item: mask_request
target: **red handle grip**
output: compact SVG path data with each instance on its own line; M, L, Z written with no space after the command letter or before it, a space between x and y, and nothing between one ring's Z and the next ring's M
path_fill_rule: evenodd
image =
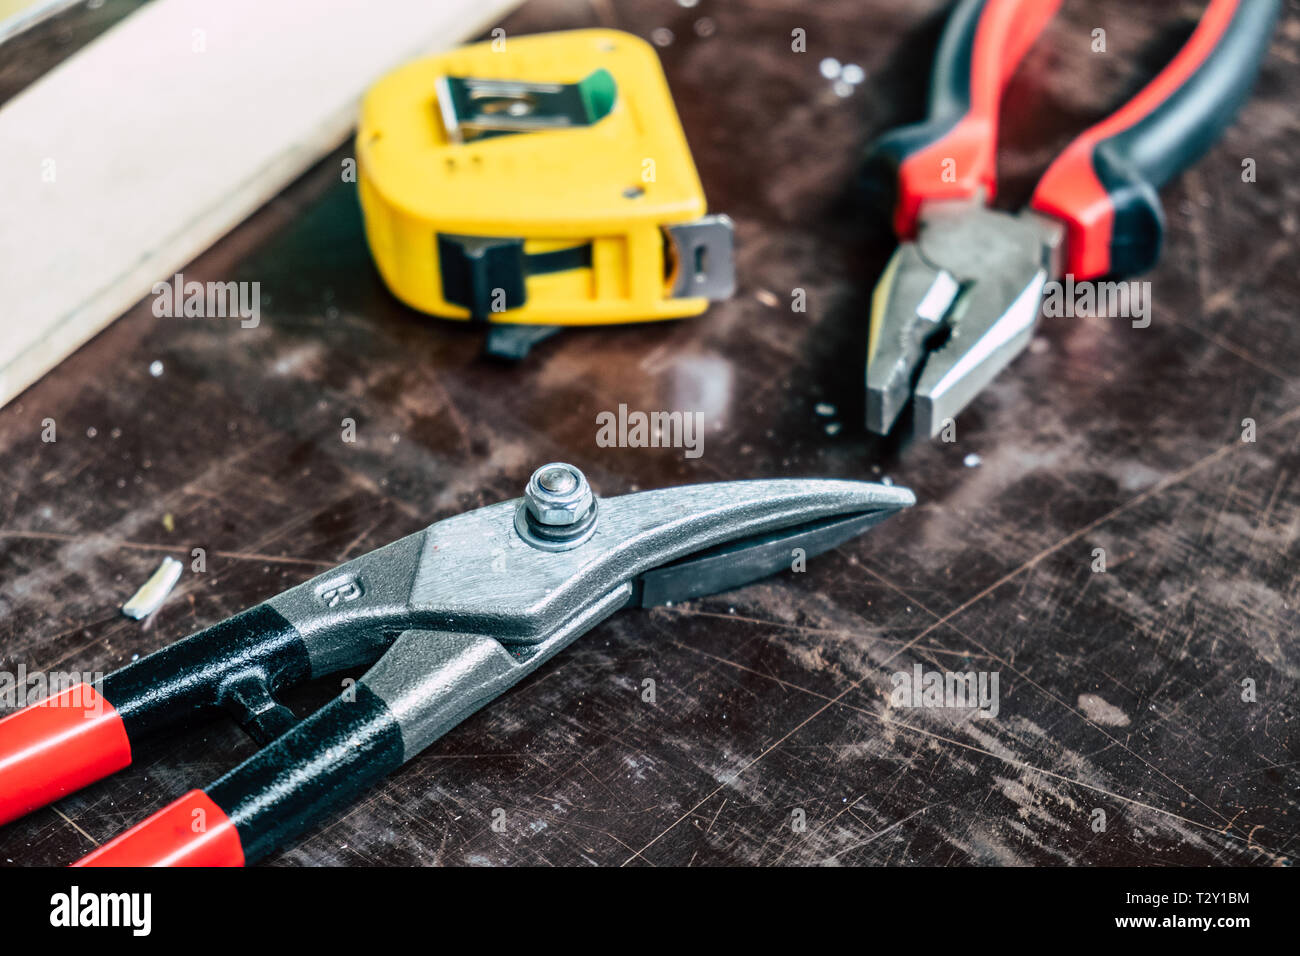
M1062 0L962 0L949 19L935 60L928 120L888 133L873 146L867 161L868 177L897 176L897 193L893 226L901 240L914 237L921 203L932 200L974 198L982 189L989 200L996 191L996 154L1000 100L1006 84L1021 59L1058 10Z
M59 694L0 719L0 825L41 807L131 764L131 748L122 720L110 703L88 684L79 683Z
M74 867L244 866L244 854L238 832L223 810L201 790L195 789L73 864Z
M1078 137L1047 170L1031 201L1032 207L1064 222L1068 226L1066 272L1084 280L1108 274L1124 277L1151 269L1159 255L1165 222L1156 190L1207 151L1233 119L1249 93L1281 10L1281 0L1211 0L1191 38L1166 68L1122 108Z

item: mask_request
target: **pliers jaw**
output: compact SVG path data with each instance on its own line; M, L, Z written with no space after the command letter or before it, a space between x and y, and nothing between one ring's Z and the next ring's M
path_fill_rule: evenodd
M915 240L899 245L873 295L866 378L868 430L887 435L908 407L912 408L911 431L932 438L1027 345L1037 321L1043 287L1058 271L1064 228L1052 219L1030 212L1014 215L987 208L980 197L972 200L936 201L923 205Z

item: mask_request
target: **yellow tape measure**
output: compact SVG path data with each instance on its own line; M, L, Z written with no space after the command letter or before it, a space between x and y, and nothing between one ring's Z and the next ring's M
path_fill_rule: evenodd
M651 321L699 315L710 301L730 297L734 288L731 220L708 214L702 187L655 50L636 36L613 30L583 30L493 41L413 62L379 80L364 99L357 141L359 191L368 241L382 278L397 297L420 311L448 318L492 322L489 350L516 357L557 326Z

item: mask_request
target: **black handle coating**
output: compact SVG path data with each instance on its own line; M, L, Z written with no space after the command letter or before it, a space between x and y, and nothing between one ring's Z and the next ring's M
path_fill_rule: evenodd
M1097 165L1128 169L1157 189L1201 158L1231 124L1249 96L1281 10L1282 0L1241 0L1211 53L1186 81L1141 120L1097 144Z
M311 665L306 647L297 629L275 610L263 603L161 649L104 677L99 690L121 717L128 736L133 743L168 726L222 707L237 707L251 681L270 691L307 679Z
M345 692L204 790L223 811L238 831L246 863L255 862L334 811L350 803L402 764L404 751L400 726L384 701L362 683Z

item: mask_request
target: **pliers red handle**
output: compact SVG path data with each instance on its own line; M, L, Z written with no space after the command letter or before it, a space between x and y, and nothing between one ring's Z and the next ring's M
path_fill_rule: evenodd
M1079 136L1056 160L1039 183L1029 206L1069 224L1064 268L1078 279L1144 272L1158 260L1163 219L1156 191L1177 173L1192 165L1220 136L1248 95L1281 6L1280 0L1211 0L1194 34L1160 74L1123 107ZM962 0L950 18L934 65L929 119L895 131L876 141L871 162L888 164L897 176L898 194L893 223L900 238L914 237L922 204L928 200L993 198L996 191L996 150L999 106L1004 87L1022 58L1058 10L1063 0Z
M1248 97L1280 11L1282 0L1212 0L1192 36L1172 62L1125 106L1078 137L1049 168L1034 192L1030 206L1067 223L1065 271L1079 279L1140 273L1156 265L1160 251L1165 220L1156 190L1196 161L1214 144Z
M991 202L996 192L996 153L1000 103L1004 89L1025 54L1060 7L1062 0L962 0L950 15L933 66L927 120L888 132L870 147L865 170L873 185L898 188L892 224L900 240L915 237L922 204L928 200L970 199L982 194Z
M1060 6L1060 0L962 0L951 16L938 52L927 120L886 134L870 148L863 172L871 184L897 187L892 207L894 229L905 245L882 279L874 302L868 358L868 428L888 432L909 400L916 402L916 430L936 434L1028 341L1039 311L1034 288L1063 273L1080 280L1138 274L1156 264L1161 248L1165 220L1156 190L1199 158L1216 141L1248 96L1281 8L1281 0L1211 0L1195 32L1167 67L1125 106L1078 137L1046 171L1025 212L1013 217L986 208L995 193L998 110L1006 80ZM926 234L937 230L951 234L945 239Z

